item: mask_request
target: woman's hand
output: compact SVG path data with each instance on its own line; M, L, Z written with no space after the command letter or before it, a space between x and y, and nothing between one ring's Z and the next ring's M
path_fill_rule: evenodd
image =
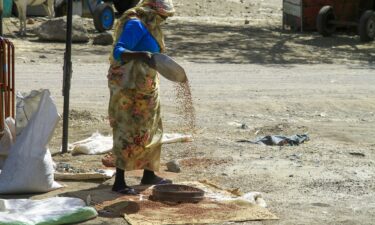
M151 67L151 68L155 68L155 61L153 60L152 53L148 52L124 52L121 57L124 62L128 62L132 60L141 61L145 63Z

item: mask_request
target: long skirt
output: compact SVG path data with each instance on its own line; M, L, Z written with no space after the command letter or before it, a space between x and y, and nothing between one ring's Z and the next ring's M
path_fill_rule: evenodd
M113 152L116 158L116 167L129 171L130 170L145 169L158 172L160 164L161 142L163 130L160 112L159 85L159 76L156 71L141 63L135 64L130 63L120 66L111 66L108 75L108 84L110 92L109 111L109 118L110 124L113 130ZM123 82L133 82L132 88L126 88L130 85ZM130 81L128 76L136 78Z

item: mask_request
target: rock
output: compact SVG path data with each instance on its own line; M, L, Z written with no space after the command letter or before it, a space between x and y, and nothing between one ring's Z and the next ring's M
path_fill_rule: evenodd
M349 154L354 156L365 157L365 154L358 152L350 152Z
M31 18L28 18L26 23L29 24L35 24L35 20Z
M247 25L251 22L250 21L246 19L244 23L246 25Z
M166 164L168 171L178 173L181 171L179 163L177 160L174 160L170 161Z
M321 117L326 117L327 115L327 114L323 112L318 115Z
M48 58L44 55L40 55L39 58L44 58L42 59Z
M49 41L66 42L66 17L58 17L44 22L38 27L33 32L38 35L39 40L45 41ZM72 29L72 42L88 42L89 40L88 34L86 29L83 24L82 18L77 15L73 16Z
M94 37L93 42L94 45L111 45L113 42L113 38L112 34L105 32L104 33L100 33L100 34Z

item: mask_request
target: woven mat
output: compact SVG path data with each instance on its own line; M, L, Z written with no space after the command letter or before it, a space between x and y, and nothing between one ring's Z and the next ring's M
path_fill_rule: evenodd
M127 206L128 210L126 210L124 216L128 223L135 225L148 225L177 224L214 224L226 222L235 222L257 220L264 220L277 219L277 217L266 209L253 204L248 203L241 201L223 202L207 201L203 201L197 204L193 204L187 203L188 204L169 205L161 203L148 201L143 201L141 202L133 202Z
M251 203L242 200L228 201L230 200L222 201L208 198L198 203L184 203L180 204L174 203L157 202L148 200L148 197L152 192L151 188L141 190L141 196L123 196L107 201L103 201L95 206L99 213L103 216L107 212L111 215L116 216L123 215L126 221L132 225L148 225L177 224L207 224L229 222L234 222L258 220L273 220L278 218L267 209ZM224 190L206 184L191 182L191 186L200 186L201 189L204 186L212 192L216 192L221 194L225 194ZM231 192L225 193L230 197Z

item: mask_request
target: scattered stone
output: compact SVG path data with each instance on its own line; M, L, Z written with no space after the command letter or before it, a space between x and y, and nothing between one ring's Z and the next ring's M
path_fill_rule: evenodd
M286 157L293 161L296 160L300 160L301 159L303 154L301 153L295 153Z
M178 161L177 160L173 160L171 161L170 161L166 164L168 171L177 173L181 172L180 166Z
M365 154L357 152L351 152L348 154L355 156L365 157Z
M27 20L27 24L35 24L35 20L31 18L28 18Z
M111 45L113 42L113 38L112 34L105 32L103 33L101 33L94 37L93 42L94 45Z
M76 168L72 166L68 163L59 162L61 163L57 163L56 166L55 170L58 172L63 173L82 173L95 171L95 169L92 170L90 169L87 170L85 169Z
M35 60L31 59L30 62L35 63L33 62L37 62Z
M319 207L330 207L330 205L329 204L317 202L318 203L312 203L311 205Z
M45 41L49 41L66 42L66 17L59 17L40 23L42 24L33 31L38 36L39 40ZM72 42L88 42L89 40L88 33L85 27L84 27L82 18L80 16L74 15L72 25Z
M327 115L327 114L323 112L318 115L321 117L326 117Z
M293 177L295 176L291 174L290 176L289 174L289 177Z
M90 193L86 198L86 205L89 206L91 205L92 199Z
M244 123L242 124L241 125L241 129L248 129L249 127Z

